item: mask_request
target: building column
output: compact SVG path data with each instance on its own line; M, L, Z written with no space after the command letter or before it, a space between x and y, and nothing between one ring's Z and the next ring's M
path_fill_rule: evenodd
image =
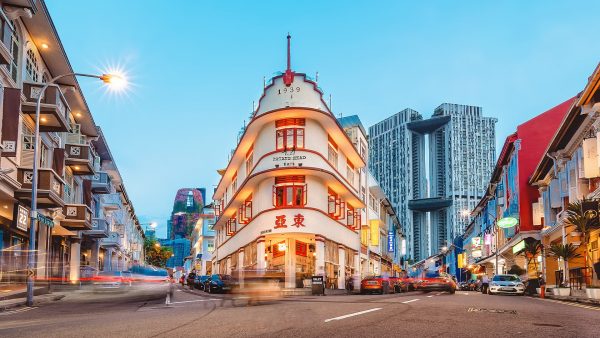
M360 289L360 280L361 282L360 273L361 275L360 266L360 256L359 252L355 252L354 257L354 264L355 273L353 277L354 279L354 289L356 290Z
M80 277L80 258L81 252L80 254L81 243L79 239L72 239L70 249L70 281L73 282L79 281Z
M340 245L338 248L338 258L339 256L338 264L339 262L338 271L338 289L342 289L341 290L345 289L346 273L346 264L345 259L346 261L345 252L345 247Z
M286 243L285 260L285 288L296 288L296 274L295 239L289 238L284 242Z
M92 244L91 249L90 265L95 269L96 269L96 273L100 268L99 263L99 257L100 245L99 240L94 240Z
M316 252L315 261L315 269L316 275L325 276L325 244L324 239L320 237L316 237L315 240L315 254Z
M104 271L112 271L112 263L113 249L111 248L106 248L104 259Z
M264 238L260 238L257 242L257 268L260 269L265 269L267 264L266 265L265 250L265 242Z
M48 228L47 226L38 222L38 236L36 244L37 246L37 253L36 263L37 267L36 272L36 278L46 278L46 268L49 256L49 252L47 244Z
M128 256L124 255L121 257L122 259L121 263L120 268L121 266L121 271L125 271L128 270L127 257Z
M231 259L229 256L226 260L226 264L224 273L230 275L231 273Z
M244 286L244 282L243 269L244 265L243 265L245 253L242 247L238 252L238 266L237 268L239 272L239 284L240 288L243 288Z

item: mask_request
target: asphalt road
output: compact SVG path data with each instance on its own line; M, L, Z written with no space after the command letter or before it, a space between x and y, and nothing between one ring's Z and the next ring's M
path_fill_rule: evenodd
M427 294L414 292L392 295L362 295L288 298L249 306L244 299L178 289L169 306L165 306L165 297L161 294L145 291L126 294L94 294L78 292L70 294L61 300L35 308L22 308L0 314L0 337L203 337L316 337L390 337L394 336L433 337L600 337L600 308L595 308L518 296L492 296L471 292L458 292L453 295L435 292Z

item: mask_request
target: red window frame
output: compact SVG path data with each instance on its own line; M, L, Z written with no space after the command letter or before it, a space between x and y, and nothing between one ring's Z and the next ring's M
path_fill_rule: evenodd
M238 211L238 223L241 224L248 224L252 219L252 195L250 195L244 202Z
M273 206L277 208L291 208L304 207L307 203L307 185L300 183L284 183L286 184L274 185L273 188Z
M350 228L354 230L360 229L361 223L361 217L360 210L358 210L348 205L348 207L346 215L346 225Z
M305 132L304 128L282 128L276 130L276 150L304 149L305 141Z
M219 218L222 212L222 201L220 200L213 202L213 207L215 215L215 217Z
M229 219L226 224L226 232L227 236L231 236L237 232L236 225L236 221L235 217L233 217Z
M337 220L341 219L343 216L343 212L345 209L345 202L343 202L339 196L335 192L330 189L328 189L328 213L330 217Z

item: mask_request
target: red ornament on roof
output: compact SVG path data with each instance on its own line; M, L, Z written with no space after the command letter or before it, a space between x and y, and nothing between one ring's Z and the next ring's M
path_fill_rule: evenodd
M287 68L283 76L283 80L285 85L289 87L293 82L295 73L291 70L291 37L288 33L287 38Z

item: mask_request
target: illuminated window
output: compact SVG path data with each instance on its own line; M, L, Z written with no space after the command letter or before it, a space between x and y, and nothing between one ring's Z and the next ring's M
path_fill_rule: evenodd
M12 57L9 67L10 74L13 81L17 82L18 78L18 72L19 50L19 45L20 47L19 39L17 35L16 28L13 31L11 36L10 49Z
M283 177L277 177L275 180L275 184L273 187L273 205L278 208L291 207L302 207L306 205L307 197L306 193L307 189L304 176L287 176Z
M246 168L246 175L248 176L252 170L253 168L253 145L249 150L246 155L246 164L245 162Z
M360 210L356 210L353 206L347 205L347 215L346 217L347 223L346 223L348 227L355 230L360 229L361 221L361 217Z
M349 162L347 162L347 177L346 175L348 182L352 185L354 185L354 181L355 173L354 166Z
M244 202L240 208L239 207L238 216L238 222L241 224L247 224L251 221L252 217L252 195L250 195Z
M39 80L39 75L37 58L34 51L32 49L28 49L26 55L26 68L25 66L27 80L34 82L38 82Z
M333 167L337 169L338 165L338 154L337 145L328 135L328 160L331 164Z
M304 119L285 119L276 121L276 150L282 150L286 151L288 150L303 149L305 142L305 135L304 131L305 121Z
M237 192L237 172L236 172L233 177L232 180L232 192L233 194L236 190Z
M329 188L328 195L328 213L331 217L335 219L339 219L343 218L343 212L345 209L345 204L341 199L335 192L330 189Z

